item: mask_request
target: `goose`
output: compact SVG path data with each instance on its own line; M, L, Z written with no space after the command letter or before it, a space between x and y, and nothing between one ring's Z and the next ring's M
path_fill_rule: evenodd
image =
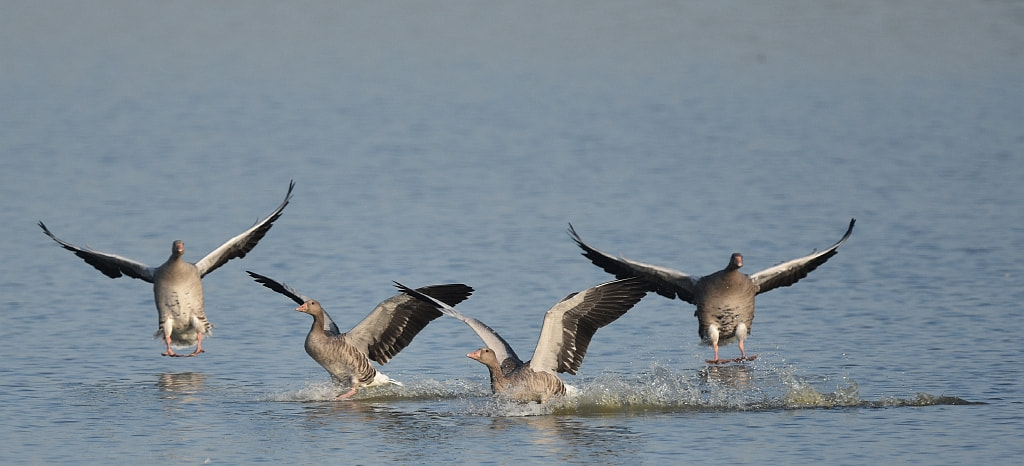
M41 220L38 224L47 236L110 278L126 276L152 283L155 303L158 313L158 329L153 338L162 338L167 347L162 356L181 357L192 357L205 352L202 348L202 337L211 334L213 325L207 319L204 307L204 297L201 278L232 259L245 257L267 233L289 203L295 183L291 181L283 202L268 216L240 234L230 239L195 263L184 261L185 245L182 240L175 240L172 244L170 257L160 266L152 267L128 258L87 248L80 248L55 236ZM175 353L172 347L182 348L195 345L195 350L190 354L184 355Z
M582 363L590 342L596 331L622 316L646 295L648 286L641 280L632 278L612 281L567 296L546 312L539 339L531 360L525 363L518 357L512 348L497 332L478 320L463 314L450 305L396 282L395 284L401 291L431 304L444 314L462 321L474 331L486 346L466 355L486 366L490 375L492 392L518 401L543 403L555 396L566 395L568 386L556 374L566 372L574 375Z
M405 294L398 294L380 303L360 322L346 333L342 333L318 301L301 294L285 284L251 271L246 271L255 281L272 290L287 296L300 305L295 310L313 316L313 323L304 343L306 353L328 372L337 385L350 387L348 391L337 396L338 400L347 399L354 395L359 388L391 384L402 386L399 382L372 367L371 360L383 365L411 343L414 337L430 322L442 315L435 307ZM420 292L452 305L458 304L469 297L473 291L471 287L461 284L447 284L418 288Z
M828 248L773 266L750 275L743 274L739 270L743 265L743 256L738 253L733 253L724 269L703 277L694 277L674 269L640 262L621 257L616 257L600 251L585 243L570 223L569 235L584 252L582 254L598 266L619 278L632 277L641 277L650 284L649 290L671 299L676 298L697 306L695 314L698 320L698 331L703 343L712 346L715 358L706 362L713 364L754 360L756 355L748 357L745 352L744 341L750 334L754 313L755 295L780 287L791 286L838 253L837 248L851 236L856 220L851 219L847 230L840 240ZM733 359L719 359L719 346L737 341L741 356Z

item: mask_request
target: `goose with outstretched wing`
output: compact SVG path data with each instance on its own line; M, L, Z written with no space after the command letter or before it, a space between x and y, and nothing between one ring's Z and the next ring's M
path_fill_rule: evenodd
M647 292L647 285L642 279L630 278L608 282L568 296L556 304L545 314L539 339L531 360L524 363L505 340L487 325L458 311L452 306L396 282L396 286L405 293L432 304L442 313L466 323L480 338L486 346L466 355L487 367L490 375L492 392L506 395L516 400L544 402L552 397L566 394L567 386L556 374L566 372L574 375L581 365L591 340L597 330L618 319L644 297Z
M292 180L283 202L268 216L240 234L230 239L195 263L184 261L185 245L180 239L173 242L170 257L160 266L152 267L128 258L77 246L57 238L42 222L37 223L47 236L110 278L126 276L152 283L159 325L154 338L162 338L167 347L162 356L195 356L204 352L201 339L212 332L212 324L208 321L205 313L202 277L211 272L232 259L245 257L267 233L289 203L295 184ZM183 355L175 353L171 347L189 347L195 345L195 349L191 354Z
M750 275L743 274L739 270L743 265L743 256L738 253L732 254L728 264L724 269L703 277L695 277L674 269L649 264L607 254L585 243L570 223L569 234L590 261L618 278L639 277L647 281L651 290L671 299L676 298L698 306L695 312L699 325L699 334L703 342L714 347L714 359L708 363L734 362L756 358L745 354L744 342L750 333L754 316L755 295L780 287L790 286L806 276L836 254L838 248L851 236L856 220L851 219L847 230L840 240L828 248L785 262ZM737 340L742 357L734 359L719 359L719 346Z
M403 293L396 295L381 302L360 322L347 332L342 333L318 301L305 296L283 283L253 272L246 271L255 281L290 298L299 305L295 310L313 316L313 324L307 335L304 346L306 353L326 370L337 384L346 386L350 389L336 398L343 399L353 396L359 388L390 384L402 385L374 368L371 361L384 365L411 343L414 337L429 323L443 314L434 307ZM459 304L473 293L473 288L460 284L447 284L418 288L418 292L451 305Z

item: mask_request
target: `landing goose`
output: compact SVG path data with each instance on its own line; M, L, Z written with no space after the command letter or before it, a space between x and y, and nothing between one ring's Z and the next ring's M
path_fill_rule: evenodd
M300 306L296 310L313 316L313 323L305 341L305 352L326 370L337 384L349 386L349 391L338 396L337 399L346 399L355 394L358 388L389 384L402 385L371 366L371 360L383 365L405 348L428 323L442 315L434 306L404 294L398 294L378 304L372 312L348 332L342 333L318 301L308 298L283 283L253 272L246 271L255 281L290 298ZM462 283L422 287L418 291L451 305L457 304L468 298L474 290Z
M592 337L598 329L611 323L624 314L645 296L648 286L641 280L633 278L611 281L568 296L546 312L538 342L531 360L524 364L511 347L499 334L483 323L456 310L452 306L396 282L396 286L403 292L432 304L440 311L465 323L481 338L485 347L470 353L466 356L485 365L489 369L492 392L505 395L519 401L533 401L543 403L553 396L565 394L567 385L556 374L564 372L575 374L582 362Z
M715 359L706 361L712 363L734 362L755 359L756 355L748 358L745 353L744 341L750 333L754 314L754 296L776 288L789 286L797 282L837 253L837 248L851 236L856 219L851 219L847 231L837 243L826 249L776 265L748 276L738 271L743 265L742 254L733 253L725 269L703 277L693 277L677 270L613 256L600 251L585 243L570 224L569 233L572 238L583 250L582 254L595 264L618 278L641 277L649 282L650 290L669 298L677 298L697 306L695 313L699 324L699 335L704 343L713 346ZM723 360L719 359L719 344L727 344L737 340L741 354L740 358Z
M159 267L151 267L131 259L86 248L81 248L57 238L40 220L38 224L46 235L110 278L117 278L123 275L152 283L159 325L153 338L162 338L167 347L162 356L195 356L206 351L201 348L203 336L211 334L212 325L207 319L204 308L204 299L201 278L232 259L241 258L251 251L266 234L288 204L295 184L292 180L283 202L268 216L240 234L230 239L195 263L186 262L182 257L185 251L184 241L178 240L173 241L170 257ZM191 354L181 355L174 352L171 346L179 348L193 346L196 348Z

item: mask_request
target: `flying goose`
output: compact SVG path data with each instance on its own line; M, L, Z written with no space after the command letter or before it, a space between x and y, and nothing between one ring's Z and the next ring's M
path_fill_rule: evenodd
M405 293L430 303L446 315L462 321L475 331L486 346L466 355L484 365L489 369L492 393L505 395L520 401L533 401L543 403L553 396L565 395L567 386L556 374L564 372L575 374L582 362L592 337L598 329L611 323L624 314L645 296L648 286L641 280L633 278L611 281L568 296L559 302L546 312L538 342L531 360L524 364L509 344L496 332L479 320L466 316L447 304L396 282L396 286Z
M348 332L342 333L318 301L302 295L287 285L251 271L246 271L255 281L290 298L300 306L294 310L309 314L313 317L313 324L306 338L304 347L307 354L329 373L336 384L350 387L349 391L338 396L339 400L351 397L359 388L390 384L403 385L375 369L371 364L371 360L383 365L405 348L428 323L442 315L435 307L404 294L398 294L382 302L366 317ZM421 287L419 291L451 305L457 304L468 298L474 290L462 283Z
M585 243L570 224L569 235L585 252L581 253L595 264L618 278L641 277L649 282L651 290L671 299L677 298L697 306L695 313L699 323L699 335L704 343L713 346L715 359L706 361L712 363L734 362L753 359L757 356L746 357L744 341L750 333L754 314L754 296L776 288L789 286L797 282L837 253L837 248L851 236L856 219L851 219L847 231L837 243L826 249L776 265L748 276L738 271L743 265L742 254L733 253L725 269L703 277L694 277L677 270L631 260L624 257L616 257L600 251ZM719 360L719 344L727 344L738 340L741 358Z
M234 258L241 258L251 251L266 234L288 204L295 184L292 180L283 202L268 216L240 234L230 239L195 263L189 263L182 259L185 251L184 241L176 240L172 243L171 256L160 266L152 267L125 257L93 250L87 247L83 249L57 238L40 220L38 224L46 235L110 278L117 278L123 275L152 283L159 325L154 338L162 337L167 347L162 356L195 356L206 351L201 348L203 336L211 334L213 325L207 320L204 308L204 299L201 278ZM196 348L191 354L183 355L174 352L171 346L179 348L193 346Z

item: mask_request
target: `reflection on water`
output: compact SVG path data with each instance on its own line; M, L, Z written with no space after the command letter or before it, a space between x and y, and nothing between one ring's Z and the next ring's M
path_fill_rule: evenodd
M522 414L550 412L550 408L533 403L526 404L489 396L471 396L427 405L418 400L403 401L399 398L378 402L346 400L304 403L302 409L303 423L309 435L318 436L333 432L345 432L348 437L387 438L389 448L404 450L408 460L435 458L446 444L476 444L462 461L492 461L493 449L487 444L501 438L519 444L518 448L539 452L550 458L590 458L595 461L604 458L630 458L641 455L642 444L637 433L613 420L606 425L600 421L596 423L570 416L526 415ZM467 406L477 414L466 417L457 415Z
M184 372L182 373L161 373L158 378L156 384L162 393L160 398L164 400L173 400L185 403L192 403L196 402L200 399L203 392L209 388L203 386L207 375L199 372ZM163 406L163 409L175 412L184 408L177 403L171 403Z
M395 400L437 400L463 398L469 396L486 396L490 391L477 383L459 379L443 380L421 379L410 378L404 381L402 386L390 385L365 388L361 389L350 399L362 402L383 402ZM330 381L312 381L306 382L303 387L293 391L288 391L272 394L267 397L268 401L285 402L306 402L335 401L339 389Z
M734 365L710 365L699 371L700 378L706 383L718 383L734 389L740 389L749 388L752 380L752 374L749 368L746 364L736 364Z
M599 425L583 422L571 416L533 416L529 417L493 418L492 428L500 430L521 430L525 426L530 432L520 432L517 436L528 439L531 445L554 456L562 456L567 458L586 457L592 460L599 460L603 457L616 458L619 462L642 453L642 443L639 435L627 427L617 424Z
M377 410L373 405L359 402L352 402L349 400L338 400L336 401L311 404L303 408L306 422L315 425L322 425L335 423L340 419L356 422L369 421Z
M163 391L186 394L192 394L200 391L203 387L203 382L207 377L207 375L199 372L185 372L181 373L163 373L159 375L157 382L157 386Z
M559 416L542 416L538 417L515 418L514 422L521 423L535 430L539 435L533 441L540 443L564 442L585 445L598 445L604 448L612 448L617 444L629 439L636 434L626 427L620 426L613 426L605 427L589 425L571 417Z

